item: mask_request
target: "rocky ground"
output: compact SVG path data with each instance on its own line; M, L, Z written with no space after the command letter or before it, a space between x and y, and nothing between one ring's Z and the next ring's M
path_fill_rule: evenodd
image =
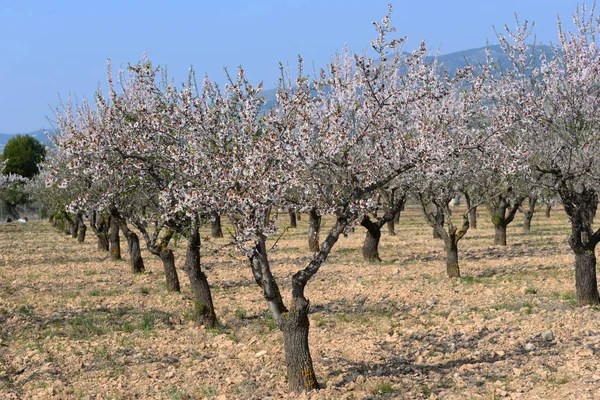
M191 319L191 291L181 270L182 294L166 294L160 261L145 251L146 274L132 275L126 261L112 262L97 251L93 235L83 244L55 231L48 223L0 224L0 399L268 399L365 399L388 398L426 399L505 398L540 399L600 399L600 309L575 307L573 257L567 244L568 224L565 214L557 209L550 220L536 213L530 233L522 233L520 220L509 226L508 247L492 246L494 232L482 211L479 230L471 230L460 244L462 278L450 280L445 275L442 242L433 239L418 210L410 208L403 214L397 237L383 233L380 265L361 262L362 228L339 242L327 263L306 288L312 306L310 344L317 375L324 389L307 394L287 394L281 333L265 311L266 305L245 261L231 248L214 253L227 239L205 241L202 254L222 328L213 330L197 327ZM274 272L288 301L290 277L309 260L306 242L306 216L297 228L286 232L272 255ZM183 264L183 248L176 249L178 266Z

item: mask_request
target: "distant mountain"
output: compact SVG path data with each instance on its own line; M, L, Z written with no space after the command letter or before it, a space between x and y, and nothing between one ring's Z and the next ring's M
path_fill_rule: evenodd
M501 70L506 70L510 64L509 59L499 45L490 45L492 46L471 49L437 56L442 70L448 70L451 74L459 68L463 68L469 65L474 66L481 65L486 63L486 49L489 48L490 54L493 59ZM261 94L265 99L266 102L261 109L265 111L273 107L276 103L276 89L264 90ZM546 45L537 45L532 51L536 58L543 54L549 59L553 59L553 52L551 47ZM432 62L435 57L432 56L427 59Z
M459 68L463 68L469 65L478 65L486 63L486 47L482 47L441 55L437 58L444 70L448 70L451 74ZM509 59L504 53L499 45L493 45L488 47L492 57L501 69L506 69L509 65ZM265 99L266 103L262 108L264 113L276 104L276 89L269 89L263 90L261 94ZM551 60L553 53L551 46L539 45L532 51L536 58L543 54ZM27 134L34 137L44 144L51 145L51 142L42 129ZM0 154L3 150L4 146L8 140L17 134L4 134L0 133ZM433 61L433 56L428 58ZM50 133L55 133L51 129Z

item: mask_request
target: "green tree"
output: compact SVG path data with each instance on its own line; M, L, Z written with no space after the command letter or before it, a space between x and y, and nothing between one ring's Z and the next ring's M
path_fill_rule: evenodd
M46 147L36 139L28 135L17 135L8 141L3 151L2 158L6 163L2 173L6 175L11 174L17 174L27 178L31 178L39 173L38 164L44 161L46 153Z

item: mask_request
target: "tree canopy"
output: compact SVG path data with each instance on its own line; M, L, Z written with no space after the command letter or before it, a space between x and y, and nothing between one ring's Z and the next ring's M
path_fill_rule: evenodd
M6 175L11 174L17 174L26 178L30 178L39 173L38 164L45 160L46 152L46 147L36 139L28 135L17 135L8 141L3 151L2 158L6 163L2 173Z

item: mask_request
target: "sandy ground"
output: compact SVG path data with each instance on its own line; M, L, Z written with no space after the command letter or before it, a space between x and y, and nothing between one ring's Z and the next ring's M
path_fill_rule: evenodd
M127 261L111 262L97 251L93 233L83 245L53 229L48 223L0 224L0 399L296 399L365 399L388 398L425 399L589 399L600 398L600 313L598 307L575 308L573 258L566 241L569 228L565 214L557 209L550 220L536 213L530 233L522 233L521 215L509 228L507 248L492 246L494 232L482 211L478 230L470 230L459 246L463 278L450 280L445 275L442 242L431 239L431 231L416 208L404 212L397 236L382 235L380 265L363 263L360 250L365 232L359 227L348 238L341 238L329 260L306 288L311 304L310 345L317 375L324 389L307 394L287 393L282 336L267 313L265 303L246 263L231 247L216 254L211 250L225 243L226 239L204 241L203 258L222 329L207 330L191 321L191 291L181 270L182 294L167 294L160 260L144 251L147 273L131 275ZM274 272L287 302L291 275L305 265L310 256L306 242L306 216L297 228L286 232L271 255ZM182 265L184 254L182 244L176 249L177 265Z

